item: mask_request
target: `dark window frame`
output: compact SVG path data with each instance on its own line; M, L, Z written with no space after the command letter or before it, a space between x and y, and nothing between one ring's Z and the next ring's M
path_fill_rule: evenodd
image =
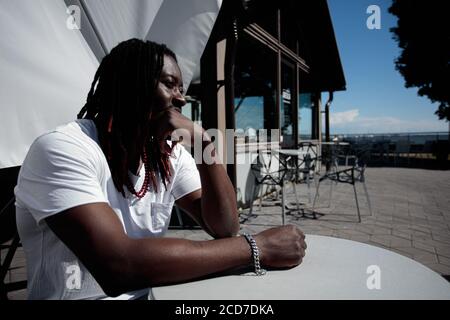
M277 25L278 37L275 37L270 33L256 23L251 23L244 27L241 32L255 40L259 41L263 45L277 54L277 79L276 122L278 125L277 129L280 129L280 121L281 103L280 99L281 95L281 66L282 60L295 65L294 88L296 88L295 102L297 107L293 113L295 117L293 122L294 124L293 129L295 133L295 148L299 147L300 139L299 135L298 110L299 106L298 95L300 91L301 81L300 76L300 72L310 73L310 68L304 59L297 54L300 50L298 41L297 44L296 53L281 42L280 27L280 18L281 20L280 8L277 12L278 21ZM311 92L313 95L314 103L314 107L312 111L312 131L311 133L312 139L307 141L318 141L319 137L316 131L320 129L320 124L314 123L314 121L320 121L319 116L320 110L316 110L319 108L320 100L315 92Z

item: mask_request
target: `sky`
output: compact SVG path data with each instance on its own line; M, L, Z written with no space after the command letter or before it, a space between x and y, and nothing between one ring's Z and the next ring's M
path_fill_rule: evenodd
M346 133L379 133L448 131L450 126L447 122L439 120L434 113L437 108L437 103L433 104L425 97L417 96L417 88L405 88L403 78L395 68L395 59L400 55L400 50L389 29L397 24L396 17L387 12L392 0L328 0L329 7L342 63L347 84L347 90L335 93L330 113L331 132L335 134ZM372 5L377 5L380 9L380 29L369 30L366 23L373 13L367 13L367 8ZM322 98L324 102L329 98L325 93Z

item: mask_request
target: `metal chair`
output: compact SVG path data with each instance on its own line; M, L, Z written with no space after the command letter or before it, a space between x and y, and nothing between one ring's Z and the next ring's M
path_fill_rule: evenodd
M338 183L345 183L349 184L353 186L358 217L358 222L361 222L361 217L356 186L357 181L362 183L367 200L370 216L372 216L372 211L370 199L367 188L365 182L365 170L367 166L364 155L366 153L365 151L359 155L355 155L355 161L353 165L349 167L342 169L338 169L337 165L332 167L322 176L320 178L316 188L316 192L313 204L312 211L313 217L316 218L316 214L315 209L317 200L319 196L319 190L321 182L327 179L331 181L330 188L330 192L329 203L331 203L332 193L332 188L333 182ZM331 162L338 164L337 159L332 159Z
M316 148L315 150L312 144L308 144L306 148L306 153L304 153L303 157L298 159L299 162L297 167L298 173L295 177L301 178L295 182L305 183L307 184L308 192L308 198L310 204L311 202L311 180L314 181L315 187L317 187L317 180L318 170L320 170L320 166L321 162L320 158L317 154ZM305 149L304 145L301 145L300 149Z
M276 188L280 186L281 196L282 224L285 224L286 207L285 202L285 183L292 180L290 176L289 177L290 172L283 164L283 162L270 150L258 150L255 163L251 163L251 172L254 177L254 183L252 188L249 212L242 222L244 222L253 217L257 217L253 213L254 202L257 191L257 187L261 185L260 207L260 211L262 206L262 198L264 197L263 186ZM294 182L293 185L296 197L297 208L300 209Z
M314 181L315 186L317 186L317 170L320 163L320 159L317 155L317 152L312 143L308 142L302 142L298 150L299 154L298 156L289 156L284 159L284 166L291 172L290 177L293 183L306 183L308 190L308 200L311 204L311 181Z

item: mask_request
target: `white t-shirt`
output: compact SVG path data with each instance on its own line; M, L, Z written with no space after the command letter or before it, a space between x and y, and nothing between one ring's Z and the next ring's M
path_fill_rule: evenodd
M173 169L171 180L166 189L159 178L158 193L151 190L140 201L126 190L126 199L121 195L114 186L110 170L105 157L98 143L96 127L92 120L77 120L54 130L37 138L30 148L21 168L15 190L17 226L26 256L29 299L101 299L107 297L97 282L81 262L48 227L45 218L59 213L70 208L88 203L105 202L110 205L122 223L125 232L132 238L161 237L167 230L174 201L185 195L201 188L200 176L193 158L181 145L175 146L170 161ZM141 190L146 170L142 166L139 176L132 175L135 190ZM146 291L139 291L121 295L118 299L132 299L143 295Z

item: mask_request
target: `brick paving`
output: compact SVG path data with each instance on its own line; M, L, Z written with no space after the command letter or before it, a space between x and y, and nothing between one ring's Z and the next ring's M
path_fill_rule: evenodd
M307 234L323 235L352 240L369 244L390 250L413 259L421 263L442 275L450 276L450 171L445 171L399 168L367 168L366 173L366 182L374 215L370 215L361 184L357 185L358 198L360 202L362 221L358 222L354 195L352 186L345 184L334 185L331 206L327 208L329 193L329 182L323 182L320 188L320 199L316 211L322 214L318 219L303 218L295 214L287 216L287 223L297 225ZM241 225L243 230L255 233L271 227L281 225L281 206L264 202L261 212L255 201L255 212L258 216L250 219ZM24 253L19 249L12 264L12 269L8 275L9 281L22 280L26 278ZM173 229L168 231L168 236L197 240L211 239L204 231L187 229L179 230ZM297 187L301 202L305 202L305 206L309 207L306 185L300 183ZM9 299L25 299L26 290L9 293ZM293 190L288 188L286 192L287 204L294 201ZM242 218L248 211L247 209L242 211Z

